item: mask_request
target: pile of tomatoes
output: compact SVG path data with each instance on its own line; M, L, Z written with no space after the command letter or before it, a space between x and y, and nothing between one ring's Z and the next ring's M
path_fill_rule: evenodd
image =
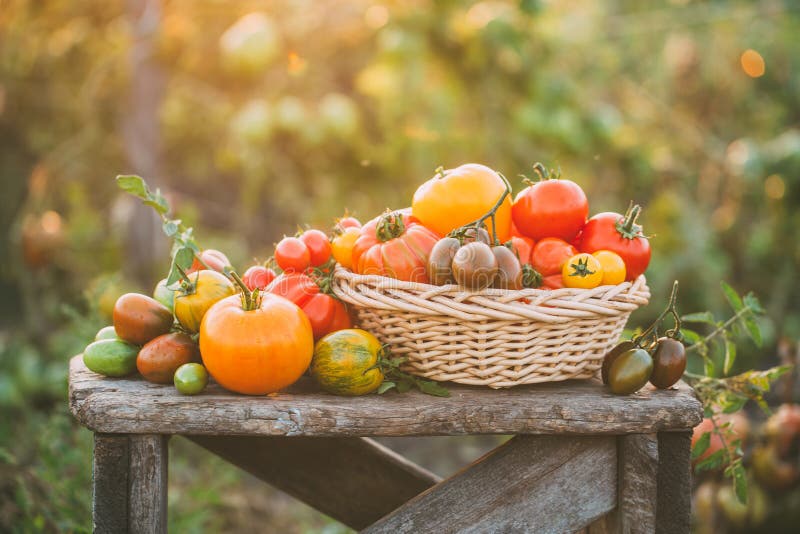
M170 279L158 282L152 296L130 293L116 300L113 326L102 329L83 354L87 368L108 376L125 376L137 371L149 382L174 383L181 392L192 395L203 390L210 376L222 386L237 393L260 395L277 391L295 382L307 369L325 390L350 396L376 391L385 379L382 369L396 369L396 365L385 366L384 349L371 333L354 328L348 308L332 294L332 276L337 265L357 273L439 285L456 284L467 290L574 287L590 288L633 280L643 273L650 259L649 242L636 222L640 209L633 205L626 214L603 213L590 217L587 198L577 183L552 175L540 164L534 166L541 179L520 191L512 201L510 185L502 175L483 165L468 164L449 170L440 169L416 190L410 207L381 214L364 224L349 215L338 220L330 234L312 228L282 239L267 262L248 267L240 278L222 251L196 249L177 242ZM190 254L180 268L177 248ZM417 380L406 376L406 385Z

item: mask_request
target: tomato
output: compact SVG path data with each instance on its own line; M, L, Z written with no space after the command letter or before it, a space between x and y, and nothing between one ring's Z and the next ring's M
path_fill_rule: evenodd
M454 277L452 269L452 261L461 244L458 239L451 237L445 237L438 241L434 246L429 256L427 264L427 273L430 283L434 285L444 285L454 283Z
M514 236L518 237L526 237L519 230L513 221L513 217L512 220L510 234L513 238ZM512 207L512 213L513 211L513 205Z
M642 233L642 227L635 223L641 209L638 205L632 207L624 216L617 213L609 212L600 213L590 218L582 230L577 240L579 251L592 253L601 250L607 250L617 253L623 260L626 267L626 280L634 280L644 273L650 261L651 253L649 241Z
M136 361L136 366L140 374L147 380L151 382L165 384L172 383L175 372L180 366L187 363L200 361L199 347L194 343L189 335L180 332L161 335L145 344L139 352Z
M350 318L346 308L342 302L330 295L321 292L319 287L313 279L304 273L284 273L277 278L270 288L269 292L283 297L300 306L308 318L313 332L314 338L318 339L331 332L351 326Z
M349 228L361 228L362 225L360 221L354 217L345 215L335 221L334 229L335 233L340 233L344 231Z
M506 183L497 172L483 165L475 164L466 164L453 169L440 171L416 190L412 204L412 214L424 225L440 235L446 235L451 231L478 219L490 211L506 191ZM502 243L509 239L511 223L511 199L509 194L504 200L495 215L497 237ZM491 234L491 220L486 220Z
M218 301L235 293L234 287L230 280L219 272L208 270L203 270L188 277L193 283L183 292L177 292L175 299L175 316L183 327L188 331L194 333L198 332L204 315L211 306Z
M513 251L503 245L492 247L492 252L496 258L498 267L497 274L492 284L492 287L501 289L518 290L523 288L523 271L519 260Z
M104 339L93 342L85 348L82 356L84 363L88 369L96 373L111 377L120 377L129 375L136 370L136 360L139 347L119 339Z
M181 394L188 395L194 395L200 393L206 386L208 382L208 374L204 366L198 363L186 363L177 368L174 374L173 381L176 388Z
M513 236L504 244L513 251L521 264L530 264L534 242L532 239L525 237Z
M199 253L199 260L196 256L189 270L186 270L187 274L202 270L206 270L206 267L199 261L201 260L211 269L220 273L224 272L224 267L232 265L224 253L214 249L207 249Z
M542 275L542 285L547 288L556 289L563 287L562 267L569 258L577 254L577 250L570 244L558 238L545 238L538 242L533 248L531 255L531 266Z
M573 240L585 223L589 211L587 198L580 186L569 180L556 178L550 179L546 171L543 175L544 179L535 183L518 193L514 201L512 211L513 222L523 235L539 240L548 237L556 237L569 242ZM537 164L534 168L538 171L544 168Z
M650 382L658 388L665 389L670 387L680 380L685 370L687 362L685 348L682 343L674 339L666 337L662 337L658 341L656 348L653 354L653 365L654 365Z
M620 354L611 365L608 374L608 384L613 394L621 395L627 395L635 392L642 388L649 381L653 367L653 361L651 356L644 349L634 348Z
M628 351L636 348L636 345L630 339L619 343L606 354L603 361L601 371L601 376L603 384L608 384L608 374L613 363L620 355Z
M592 254L600 262L603 272L603 279L601 285L616 285L625 281L626 271L625 263L619 255L613 252L606 250L600 250Z
M305 243L298 238L294 237L284 237L276 246L274 257L279 267L286 272L304 272L311 264L311 255L309 250Z
M498 261L488 244L476 241L464 245L456 251L452 263L452 267L454 278L461 287L472 290L482 290L492 284L498 272Z
M353 266L356 273L367 275L380 275L402 280L423 283L429 282L426 270L427 261L433 247L439 239L438 235L421 224L413 217L400 211L386 213L370 221L361 228L359 237L355 242L352 253Z
M327 335L317 342L309 372L324 390L337 395L356 396L370 393L378 388L385 378L377 365L383 353L382 345L371 333L358 329L347 329Z
M260 290L264 290L276 277L276 273L271 269L260 265L254 265L247 269L242 276L242 279L248 289L253 290L257 288Z
M299 239L305 244L309 251L310 262L311 266L320 266L324 264L330 259L331 253L331 244L326 234L320 230L312 229L304 232L300 235Z
M109 339L113 340L115 339L119 339L113 326L107 326L100 329L97 333L94 340L96 341Z
M171 311L154 299L145 295L134 293L128 293L118 298L113 309L113 324L118 337L123 340L136 345L143 345L152 339L169 331L173 323L173 315Z
M253 309L244 309L240 295L231 296L221 300L212 306L204 316L200 330L200 349L203 361L209 373L222 387L238 393L253 395L262 395L280 390L292 384L303 374L310 364L314 347L313 335L309 319L297 305L284 298L264 292Z
M603 271L599 260L590 254L580 253L568 259L564 264L562 268L562 274L564 287L590 289L600 286L603 280Z
M342 232L334 237L331 243L331 248L334 259L341 265L346 268L352 270L353 266L352 259L352 251L356 241L360 235L360 227L346 227Z

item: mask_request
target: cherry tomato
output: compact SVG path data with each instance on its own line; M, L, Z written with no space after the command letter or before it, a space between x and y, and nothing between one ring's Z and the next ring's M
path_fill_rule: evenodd
M467 244L458 249L453 259L452 268L455 279L461 287L472 290L481 290L491 285L497 275L498 263L497 259L488 245L478 241Z
M570 180L558 179L544 179L521 191L516 197L512 207L512 220L522 234L537 240L549 237L556 237L568 242L572 241L585 223L589 211L587 198L580 186Z
M330 259L331 253L331 244L326 234L320 230L312 229L302 233L299 238L306 246L309 252L311 266L320 266L324 264Z
M562 268L562 275L564 287L589 289L597 287L603 282L603 273L602 266L599 260L590 254L581 253L572 257L565 262Z
M114 329L120 339L136 345L142 345L155 338L168 332L173 324L173 314L169 309L154 299L145 295L134 293L128 293L118 298L113 308L113 323Z
M542 275L542 285L547 288L556 289L563 287L562 267L569 258L577 254L577 250L570 244L558 238L545 238L538 242L533 248L531 255L531 266Z
M311 264L311 254L306 244L298 238L294 237L284 237L276 246L274 257L279 267L286 272L304 272Z
M583 252L592 253L601 250L609 250L619 255L624 261L626 268L626 280L634 280L646 270L650 260L651 252L649 241L643 234L641 226L635 222L640 212L640 206L633 206L625 216L611 212L601 213L591 217L584 227L578 239L578 248Z
M331 244L332 253L335 260L344 267L351 270L353 269L352 251L356 241L360 235L360 228L354 227L346 227L343 232L335 236Z
M214 249L206 249L199 253L200 258L210 269L223 273L225 267L232 265L224 253ZM187 274L206 269L196 256L189 270L186 270Z
M603 272L603 279L601 285L616 285L625 281L626 273L625 263L619 255L613 252L606 250L600 250L592 254L601 264Z
M601 376L603 384L608 384L608 374L611 366L616 359L623 353L636 348L636 346L630 339L619 343L606 354L603 361L601 371Z
M181 394L188 395L194 395L200 393L206 386L208 382L208 374L204 366L198 363L185 363L178 368L174 374L173 381L176 388Z
M627 395L635 392L642 388L649 380L653 369L653 361L651 356L645 350L638 348L634 348L620 354L610 366L608 377L608 384L613 394L621 395Z
M182 364L201 361L199 349L196 343L192 341L190 336L182 332L165 334L155 338L144 345L137 355L136 366L142 376L150 382L166 384L171 383L176 371Z
M682 376L685 370L687 362L685 348L682 343L674 339L666 337L662 337L658 341L656 348L653 354L653 370L649 381L656 387L662 389L668 388L675 384Z
M254 265L247 269L242 276L242 281L244 282L248 289L253 290L257 288L260 290L264 290L276 277L276 273L271 269L260 265Z
M452 267L452 261L461 244L458 239L451 237L445 237L438 241L434 246L429 256L427 264L427 273L430 283L434 285L444 285L454 283L454 277Z
M496 258L498 267L496 276L492 284L492 287L501 289L518 290L523 288L523 271L520 262L513 251L503 245L492 247L492 252Z
M506 246L510 248L516 255L522 265L526 264L530 264L534 242L532 239L526 237L512 236L510 240L506 242Z
M335 231L342 232L349 228L361 228L362 225L360 221L354 217L350 216L344 216L336 220L334 228Z

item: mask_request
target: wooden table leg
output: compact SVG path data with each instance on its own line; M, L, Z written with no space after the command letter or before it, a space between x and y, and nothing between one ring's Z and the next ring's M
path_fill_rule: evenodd
M692 432L687 430L682 432L663 432L658 434L658 453L659 465L657 477L658 489L656 519L656 533L662 533L677 534L690 532L691 520L691 476L690 453Z
M93 521L94 533L165 533L167 529L167 465L168 457L167 446L168 436L158 435L129 435L95 434L93 470Z

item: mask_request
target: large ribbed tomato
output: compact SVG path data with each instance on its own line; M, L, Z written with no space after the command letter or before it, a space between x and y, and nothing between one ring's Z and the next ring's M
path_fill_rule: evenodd
M315 281L309 276L303 273L284 273L277 277L269 287L270 293L284 297L299 306L308 317L316 340L332 332L351 327L351 321L347 310L342 302L330 295L323 293Z
M313 354L314 342L311 326L307 317L298 306L284 298L266 293L260 295L260 302L253 304L251 310L246 309L239 295L228 297L214 304L205 315L201 324L199 342L203 362L211 376L224 388L239 393L253 395L262 395L280 390L294 383L308 368Z
M491 210L507 190L506 183L497 172L483 165L477 164L466 164L453 169L440 171L416 190L412 204L412 214L425 226L442 235L478 219ZM507 241L510 234L511 224L511 199L509 194L504 200L495 214L497 236L501 243ZM486 222L491 235L492 226L491 219Z
M428 258L433 247L440 238L435 232L421 224L416 218L402 211L388 212L366 223L361 229L361 233L354 246L352 254L354 271L360 274L385 276L401 280L423 283L429 283L426 267Z
M635 223L641 209L638 205L631 207L625 215L611 212L606 212L595 215L589 219L576 240L576 245L581 252L593 253L599 250L608 250L616 253L623 259L626 269L626 280L634 280L647 269L651 255L651 251L648 239L643 235L641 226Z

